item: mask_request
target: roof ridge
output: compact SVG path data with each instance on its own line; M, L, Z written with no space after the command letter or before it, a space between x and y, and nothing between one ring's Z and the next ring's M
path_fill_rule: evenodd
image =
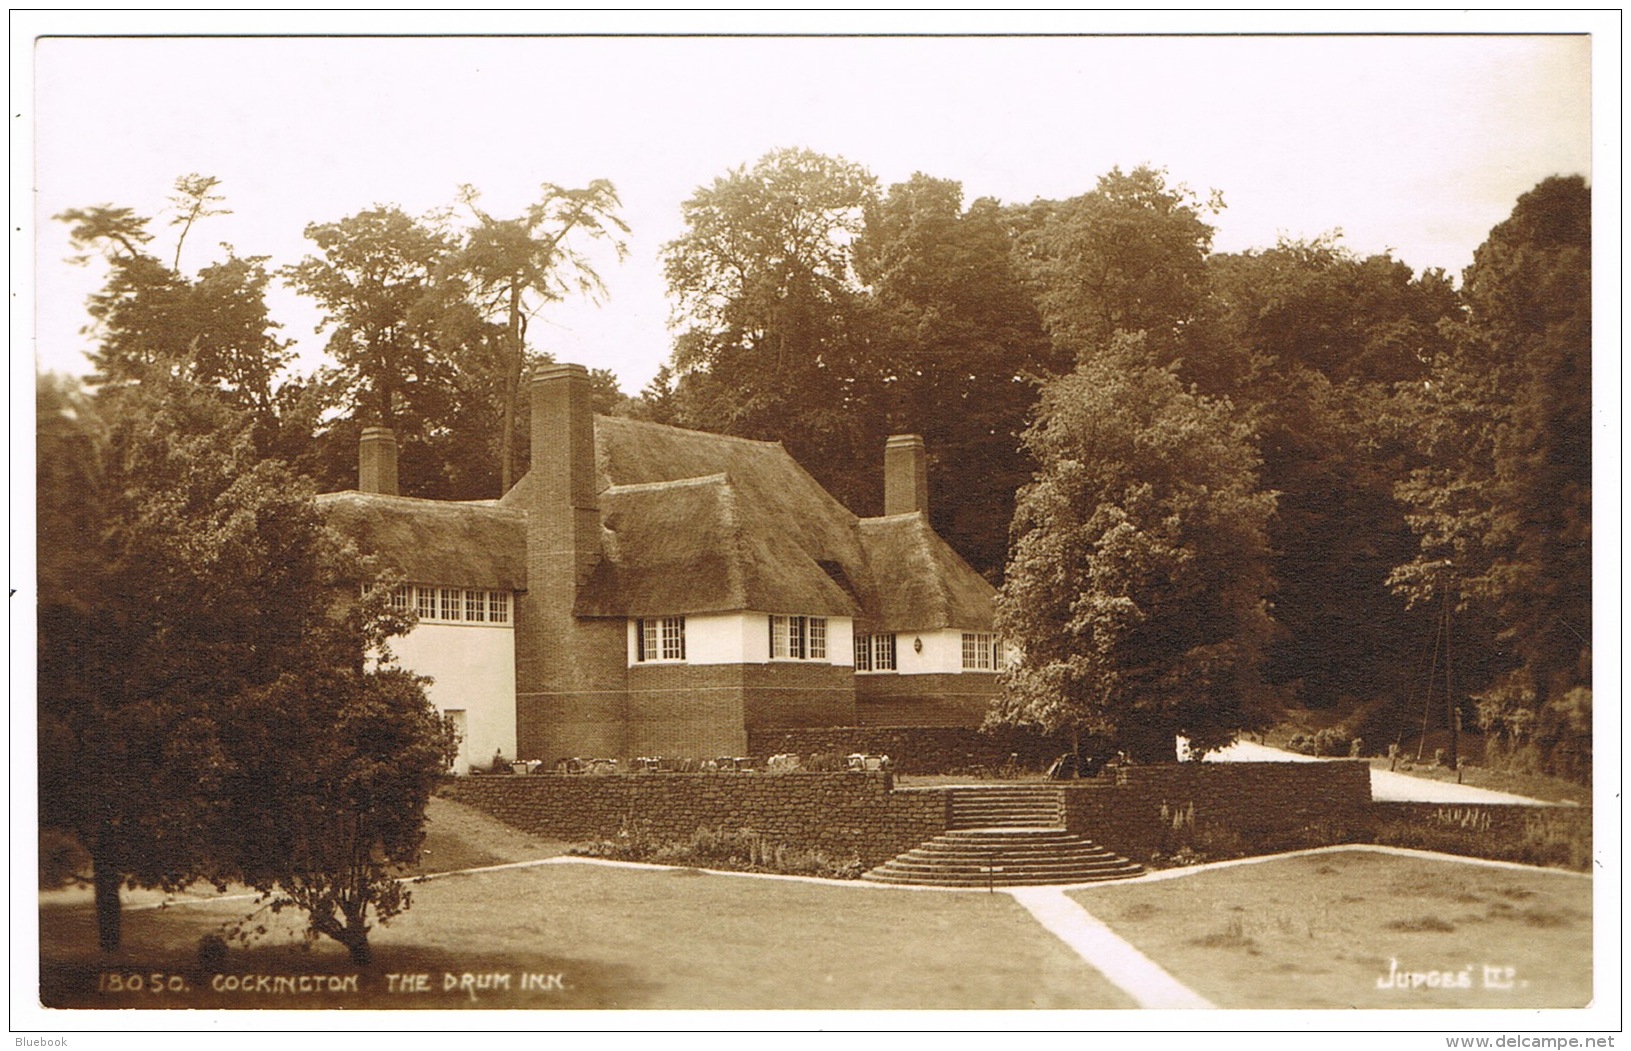
M638 420L628 417L596 414L596 421L610 421L620 426L627 425L651 429L661 429L686 434L738 443L775 448L784 448L783 442L749 438L659 423L655 421Z
M341 490L314 495L317 502L334 502L339 499L359 499L366 502L393 503L427 509L473 510L480 512L498 512L507 515L524 516L525 510L500 505L495 501L459 501L379 493L360 490Z
M717 472L713 474L680 479L669 479L650 482L632 483L608 486L602 493L616 494L690 487L700 487L709 485L730 484L729 474L725 472Z
M890 523L912 519L916 519L928 525L928 518L926 513L920 510L913 510L894 514L875 516L859 517L858 521L861 525Z

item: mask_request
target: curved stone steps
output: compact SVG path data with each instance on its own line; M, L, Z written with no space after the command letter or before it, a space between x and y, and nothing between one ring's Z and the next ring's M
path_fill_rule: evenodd
M958 829L945 832L867 872L862 879L884 883L961 887L1042 885L1094 882L1128 878L1142 874L1143 867L1106 849L1088 839L1057 828L1006 828Z

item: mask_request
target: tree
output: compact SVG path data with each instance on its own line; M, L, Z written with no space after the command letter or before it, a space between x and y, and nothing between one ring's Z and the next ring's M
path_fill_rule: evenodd
M245 420L208 392L157 369L144 382L104 389L93 402L66 382L46 377L39 385L40 600L39 677L41 826L70 831L92 857L100 944L111 951L120 945L120 888L125 885L178 889L199 878L283 887L294 904L314 908L315 928L330 934L320 887L345 887L345 920L334 933L357 953L358 920L372 904L383 919L407 904L371 865L412 857L429 782L450 762L450 741L415 678L362 659L407 623L384 606L384 591L365 601L346 601L369 569L326 528L308 487L281 463L257 459ZM294 830L275 850L256 831Z
M1200 752L1224 745L1239 731L1262 725L1270 710L1258 676L1261 653L1270 631L1267 526L1275 501L1257 485L1258 460L1245 428L1233 419L1232 407L1186 390L1170 366L1152 365L1142 338L1124 334L1046 387L1025 444L1039 465L1038 477L1019 495L1012 556L998 602L998 628L1020 653L989 716L993 723L1030 726L1048 733L1107 736L1140 761L1171 760L1175 735L1187 735Z
M1317 709L1370 703L1383 723L1400 724L1404 699L1421 686L1415 658L1436 634L1428 616L1412 614L1386 584L1393 567L1410 556L1416 544L1393 489L1419 459L1399 433L1399 420L1412 409L1398 391L1425 379L1429 362L1443 344L1438 325L1460 310L1454 290L1441 272L1420 274L1387 256L1355 257L1331 238L1209 258L1217 331L1250 366L1251 381L1236 388L1233 400L1256 434L1263 461L1262 485L1280 495L1270 532L1275 580L1274 615L1281 629L1271 646L1266 674L1271 682L1298 688L1301 702Z
M682 207L688 231L663 249L664 272L674 300L676 403L681 424L747 437L781 441L839 500L858 510L882 501L875 469L858 469L875 463L885 435L878 360L874 352L875 326L853 272L852 244L863 228L865 206L876 194L875 179L857 164L803 150L780 150L699 189Z
M549 183L542 184L541 198L515 219L497 220L478 206L479 193L469 184L461 188L460 199L478 219L452 265L467 279L472 297L483 317L502 316L507 340L500 375L500 495L510 489L516 476L514 461L521 379L526 357L527 322L542 306L573 293L593 295L605 292L602 279L577 242L607 240L620 260L626 256L628 227L614 212L621 204L611 182L597 179L583 189L568 189Z
M75 261L84 262L92 250L100 253L110 267L104 288L92 296L87 307L93 324L87 329L101 344L91 356L99 384L133 383L157 368L217 392L230 405L253 412L268 441L279 429L279 379L290 359L289 342L279 338L266 306L265 294L270 278L264 256L241 257L227 245L227 259L204 267L192 278L148 252L150 220L127 209L108 205L64 211L55 218L71 225L70 242L82 253ZM177 180L179 214L171 223L183 227L175 249L178 264L182 240L198 219L227 211L212 206L222 198L209 192L219 183L215 178L193 175Z
M438 271L455 246L437 219L415 220L395 206L377 206L332 223L308 225L305 234L321 252L281 271L287 284L316 300L325 312L320 330L331 330L326 349L338 364L348 407L367 424L396 428L403 413L414 416L415 403L445 381L446 365L438 356L432 323L423 310Z
M1399 487L1422 545L1415 558L1395 571L1394 582L1413 602L1430 600L1446 586L1457 608L1487 611L1499 623L1499 642L1510 654L1511 666L1476 692L1480 723L1512 761L1575 777L1589 777L1591 761L1591 405L1590 192L1582 178L1554 176L1521 197L1509 218L1494 228L1462 278L1468 318L1450 329L1451 345L1434 360L1431 384L1422 390L1416 435L1428 462Z
M209 395L157 369L146 383L106 390L94 403L65 382L46 378L38 385L40 572L39 645L41 823L74 833L92 858L100 942L108 950L120 943L119 891L122 883L176 889L221 868L208 832L221 819L220 776L227 762L217 732L224 707L243 686L289 662L312 595L298 552L278 542L283 534L271 528L288 509L283 502L263 503L246 497L296 489L274 465L254 465L247 437L229 409ZM257 545L262 558L244 558L248 545Z
M425 697L424 680L390 664L385 638L402 623L384 604L386 589L377 588L345 617L308 636L308 661L270 683L246 691L235 704L224 737L237 761L225 788L233 818L226 849L242 879L262 892L262 902L275 913L292 907L306 914L308 938L327 936L345 946L354 964L370 963L370 918L385 923L411 906L411 895L401 880L403 867L417 860L423 840L425 806L458 752L454 732ZM385 659L368 668L358 662L359 644Z
M1040 202L1034 206L1033 227L1020 243L1042 316L1055 341L1078 356L1106 347L1116 332L1146 332L1148 353L1163 365L1176 359L1185 326L1201 312L1207 291L1206 261L1213 231L1203 218L1222 209L1221 197L1216 192L1203 204L1185 186L1169 186L1163 171L1142 166L1127 174L1116 168L1101 178L1093 192L1062 202Z
M231 213L230 209L219 207L225 198L212 192L221 182L218 178L194 173L177 179L175 186L177 194L170 199L176 213L172 218L171 226L178 225L182 228L177 238L175 254L170 268L179 271L182 248L186 237L197 220L204 217Z
M985 198L963 209L961 184L917 174L866 207L864 231L855 244L855 267L880 315L883 332L876 351L886 360L880 371L890 431L923 434L929 451L930 510L935 529L974 566L993 580L1001 579L1016 492L1035 468L1019 443L1041 381L1070 367L1069 359L1056 354L1013 264L1014 213Z

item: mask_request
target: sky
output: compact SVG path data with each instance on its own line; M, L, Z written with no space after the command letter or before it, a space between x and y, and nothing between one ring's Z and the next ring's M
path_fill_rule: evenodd
M571 187L604 177L616 185L631 232L627 260L598 257L608 290L604 302L570 301L546 307L530 328L534 349L616 373L626 391L638 392L669 354L672 334L659 250L683 232L680 205L701 186L780 147L804 147L862 164L886 187L917 172L962 181L966 200L988 195L1010 203L1083 194L1110 168L1154 164L1201 195L1222 191L1214 249L1234 252L1341 230L1346 247L1361 254L1389 251L1413 267L1459 272L1520 195L1548 175L1592 173L1590 36L1217 36L1136 37L450 38L40 38L32 52L36 362L44 370L87 372L84 299L101 281L97 266L72 267L63 209L109 203L157 217L155 247L167 259L175 241L166 208L178 175L216 175L233 214L206 219L190 233L181 265L190 272L222 256L221 242L280 267L311 252L303 229L388 202L417 215L455 205L460 184L474 184L490 214L518 215L545 181ZM307 369L322 359L316 306L279 287L269 303Z

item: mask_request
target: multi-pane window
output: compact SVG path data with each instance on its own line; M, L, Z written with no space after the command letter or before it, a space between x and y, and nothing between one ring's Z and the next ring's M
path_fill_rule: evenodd
M685 661L685 618L681 617L645 618L636 620L636 660L641 661Z
M392 588L389 601L392 609L398 612L414 612L421 622L441 622L509 624L510 620L510 596L508 592L420 585L402 585Z
M1001 670L1004 656L1002 641L991 633L966 633L962 634L962 667L966 670Z
M661 652L663 660L684 660L685 654L684 617L670 617L662 619L661 632Z
M857 671L896 671L896 634L877 634L873 635L855 634L855 666Z
M772 615L768 618L770 654L773 659L800 659L827 660L827 629L826 618L788 615Z

